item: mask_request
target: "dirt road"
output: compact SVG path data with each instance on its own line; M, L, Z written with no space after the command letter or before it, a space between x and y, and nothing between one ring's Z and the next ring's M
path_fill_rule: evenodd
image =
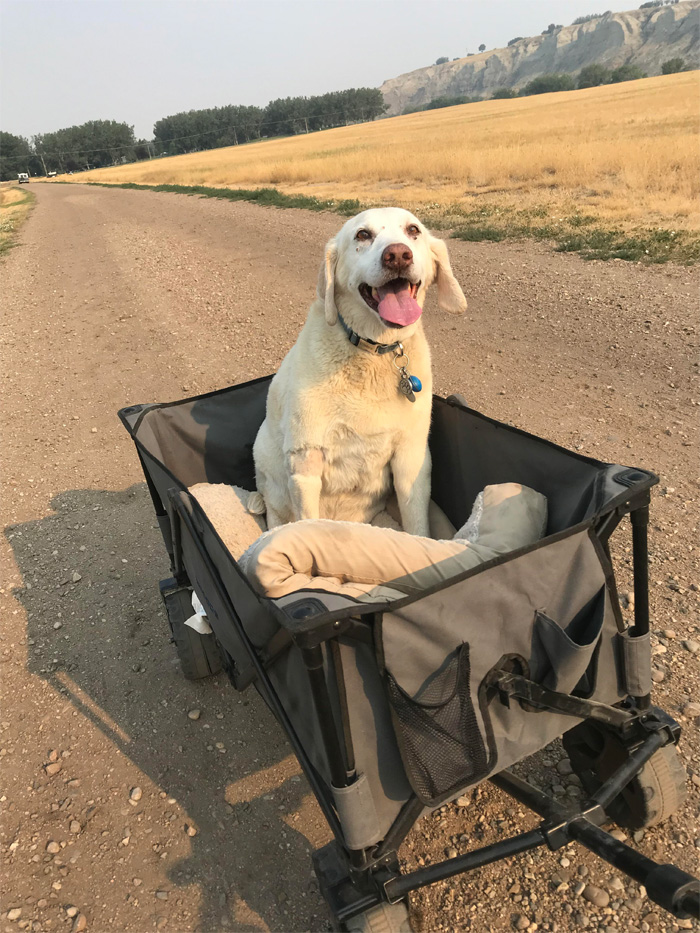
M193 684L181 679L156 586L169 569L135 453L115 414L124 404L180 398L272 372L292 343L312 298L323 244L342 222L337 217L152 193L36 183L37 204L15 248L3 263L2 462L4 525L0 628L2 900L3 929L120 931L327 930L326 911L312 877L309 853L329 836L282 734L253 691L237 695L222 677ZM699 717L687 703L697 699L700 631L697 604L697 337L697 270L591 263L532 244L451 244L453 264L471 304L463 319L441 315L432 304L425 313L438 393L461 391L476 408L604 460L654 468L663 477L652 506L651 573L657 701L684 722L683 759L691 774L688 803L677 818L639 838L642 851L697 872L700 766ZM539 851L415 895L413 916L424 929L616 930L671 931L679 926L594 858L573 850L554 854ZM444 856L444 847L498 838L533 822L490 786L467 809L454 806L420 824L401 852L408 865ZM563 753L557 744L536 757L529 771L545 786L576 787L553 770ZM581 879L603 890L598 906L576 894ZM616 550L622 562L621 590L629 586L625 538Z

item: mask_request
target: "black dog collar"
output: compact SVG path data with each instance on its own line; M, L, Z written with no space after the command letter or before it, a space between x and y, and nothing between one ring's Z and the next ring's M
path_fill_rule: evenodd
M338 320L346 333L351 344L358 348L374 354L381 355L398 350L402 345L398 341L391 344L385 344L379 343L368 338L364 338L352 330L338 312Z

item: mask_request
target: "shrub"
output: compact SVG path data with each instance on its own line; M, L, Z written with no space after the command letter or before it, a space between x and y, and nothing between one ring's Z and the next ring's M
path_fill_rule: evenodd
M440 57L436 60L435 65L440 65L448 62L450 58L446 57Z
M517 97L519 95L515 89L502 87L495 90L492 95L492 99L508 99Z
M579 74L577 85L579 89L598 86L610 83L612 75L611 71L607 68L597 63L592 64L584 67Z
M570 75L561 73L546 73L536 78L530 82L521 90L520 95L524 96L561 91L573 90L576 84Z
M591 21L601 18L604 14L589 14L587 15L579 16L573 21L572 25L577 25L584 24Z
M515 44L523 39L525 37L516 37L508 41L507 46L509 47Z
M662 63L661 70L661 74L671 74L681 72L686 70L686 63L681 57L675 57Z
M625 64L612 71L610 79L612 83L618 83L631 80L635 80L647 77L647 74L644 72L637 66L629 64Z

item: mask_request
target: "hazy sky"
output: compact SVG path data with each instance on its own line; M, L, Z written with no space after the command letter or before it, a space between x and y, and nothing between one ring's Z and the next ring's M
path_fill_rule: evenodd
M611 0L369 0L80 0L0 0L0 129L26 137L95 119L112 119L132 124L138 137L151 138L155 120L180 111L232 103L263 105L277 97L310 95L359 86L379 87L385 79L431 64L438 56L459 57L485 43L488 49L504 46L511 37L537 35L551 22L567 25L579 15L610 9L616 11L638 7L639 3Z

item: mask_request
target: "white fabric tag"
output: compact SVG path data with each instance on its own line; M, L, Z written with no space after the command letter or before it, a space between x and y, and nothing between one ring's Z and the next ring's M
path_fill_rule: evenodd
M207 620L206 615L206 611L194 591L192 593L192 605L195 612L191 617L185 620L185 624L200 634L204 635L211 634L213 630Z

